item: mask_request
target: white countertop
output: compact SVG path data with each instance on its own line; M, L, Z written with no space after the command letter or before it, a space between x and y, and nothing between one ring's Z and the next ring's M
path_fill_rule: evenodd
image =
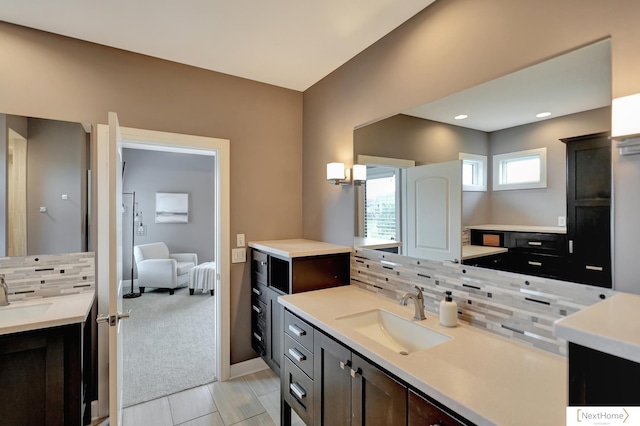
M501 253L504 253L508 251L508 248L502 247L481 246L475 245L462 245L462 259L465 260L482 257L488 256Z
M279 296L279 303L398 377L478 425L564 425L568 393L568 374L566 358L520 344L464 324L451 328L441 326L436 316L426 312L427 319L417 323L452 337L450 341L404 356L395 352L359 333L335 318L378 308L410 319L413 315L414 306L401 306L396 302L352 286L345 286L323 290Z
M353 247L305 239L287 239L285 240L276 240L249 242L249 247L257 249L272 254L290 258L322 255L344 253L350 253Z
M25 301L12 302L7 306L0 307L0 316L3 310L22 309L37 305L49 305L45 312L19 319L0 321L0 335L46 328L84 322L93 304L94 297L94 293L84 293L44 298Z
M625 293L619 293L613 296L575 313L565 318L556 321L554 325L554 332L556 336L571 342L616 356L640 363L640 295Z
M549 233L566 234L567 231L566 227L552 226L543 226L521 225L512 225L490 224L485 224L483 225L469 225L465 228L480 230L495 231L528 232L543 233Z
M398 241L382 239L374 238L358 237L354 237L354 247L358 247L370 249L391 248L398 247L402 247L402 242Z

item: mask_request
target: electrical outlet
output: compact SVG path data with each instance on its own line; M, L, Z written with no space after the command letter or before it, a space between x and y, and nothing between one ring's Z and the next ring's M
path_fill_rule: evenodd
M236 246L239 247L245 247L245 234L237 234L237 241Z
M242 263L246 262L246 249L244 248L235 248L233 249L232 250L232 263Z
M558 226L562 227L566 226L566 217L564 216L559 216L558 219Z

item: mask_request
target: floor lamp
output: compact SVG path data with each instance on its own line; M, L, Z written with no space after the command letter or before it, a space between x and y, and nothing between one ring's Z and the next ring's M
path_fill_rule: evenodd
M136 298L141 296L141 292L135 293L134 290L134 257L135 235L135 224L136 210L135 191L131 193L123 193L123 195L132 195L132 231L131 254L131 270L130 293L123 294L123 298Z

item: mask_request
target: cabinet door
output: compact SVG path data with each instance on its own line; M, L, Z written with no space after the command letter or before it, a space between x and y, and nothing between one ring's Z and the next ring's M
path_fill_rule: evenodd
M378 425L382 426L391 425L405 425L407 421L407 387L392 378L367 361L352 353L352 400L353 426L365 425L369 426Z
M314 418L314 425L334 426L349 425L351 421L351 378L350 374L351 358L351 351L322 333L316 332L314 336Z
M408 426L440 425L441 426L453 426L464 425L445 412L440 409L426 399L410 390L408 398Z

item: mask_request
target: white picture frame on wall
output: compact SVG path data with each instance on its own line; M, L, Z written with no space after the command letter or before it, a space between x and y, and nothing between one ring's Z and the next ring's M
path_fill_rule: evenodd
M157 192L156 196L155 223L188 223L188 193L165 193Z

